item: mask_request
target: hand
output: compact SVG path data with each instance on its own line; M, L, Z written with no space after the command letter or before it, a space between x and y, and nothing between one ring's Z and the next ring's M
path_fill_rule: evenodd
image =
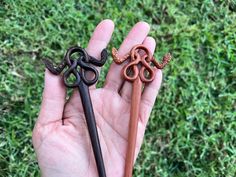
M66 89L60 76L52 75L49 71L45 71L45 85L40 113L33 132L33 142L42 176L47 177L93 177L98 176L97 171L86 123L78 91L75 89L71 97L66 102ZM121 76L122 65L117 65L113 62L107 75L105 84L103 88L97 89L95 85L90 87L90 91L103 155L106 171L108 177L123 177L124 173L125 161L127 146L131 92L132 84L127 82L123 83ZM162 80L162 74L160 70L156 70L156 76L154 81L145 87L142 96L139 121L136 154L136 158L141 146L146 126ZM155 40L147 36L150 28L148 24L144 22L138 22L131 30L123 42L118 51L120 56L125 55L134 45L143 43L153 54L155 47ZM106 47L110 40L115 26L111 20L103 20L96 28L86 50L92 56L99 58L101 50Z

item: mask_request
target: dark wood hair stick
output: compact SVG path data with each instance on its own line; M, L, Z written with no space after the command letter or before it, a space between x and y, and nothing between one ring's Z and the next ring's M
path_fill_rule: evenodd
M91 56L89 56L87 52L83 48L79 47L71 47L67 52L64 59L58 67L54 67L54 65L48 60L44 60L47 69L53 74L58 75L67 67L66 71L63 73L63 77L64 83L67 87L72 88L78 88L81 98L83 108L86 119L88 129L91 141L92 146L99 176L100 177L106 177L105 167L104 165L101 148L96 125L95 117L91 100L88 87L91 85L95 84L98 79L99 74L94 66L100 66L104 65L104 64L107 59L107 52L105 48L101 53L101 60L98 60ZM86 72L91 71L95 75L90 79L86 78ZM75 83L70 83L69 80L72 74L75 78ZM72 59L72 55L76 53L79 57L76 59ZM78 71L78 66L80 68Z

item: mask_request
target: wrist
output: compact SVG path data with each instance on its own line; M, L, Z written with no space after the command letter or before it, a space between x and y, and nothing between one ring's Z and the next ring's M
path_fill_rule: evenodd
M41 171L41 177L80 177L80 173L76 172L67 172L63 170L65 169L60 170L56 169L44 169L42 170Z

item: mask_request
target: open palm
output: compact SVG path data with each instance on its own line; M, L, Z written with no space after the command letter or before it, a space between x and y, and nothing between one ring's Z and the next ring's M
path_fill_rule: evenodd
M43 99L40 113L33 132L33 142L41 171L42 176L59 177L93 177L98 176L97 171L86 123L80 98L78 91L75 89L71 97L66 102L66 89L60 76L52 75L49 71L45 71L45 87L43 95ZM112 63L108 73L104 87L97 89L95 85L90 87L90 91L103 155L106 171L108 177L122 177L124 174L125 161L127 148L128 130L130 114L130 107L131 91L132 87L131 83L124 82L120 76L122 66ZM148 119L161 83L162 74L160 70L157 70L156 78L151 84L147 85L143 91L139 116L138 134L137 138L136 155L137 155L141 146L143 137ZM154 52L155 46L155 40L147 36L149 31L149 25L144 22L138 22L131 30L128 35L124 40L118 52L121 56L127 53L134 45L143 43L152 52ZM114 29L113 21L109 20L103 20L96 28L86 50L91 55L99 59L101 50L106 47L109 42Z

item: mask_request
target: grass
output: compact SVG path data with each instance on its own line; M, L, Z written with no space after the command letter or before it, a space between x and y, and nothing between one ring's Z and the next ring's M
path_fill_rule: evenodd
M68 0L64 1L48 0L35 1L3 0L0 4L0 127L0 176L18 177L39 176L39 170L31 142L32 131L39 109L43 84L43 73L44 69L40 60L45 57L55 58L58 62L65 51L69 46L77 44L85 47L94 28L99 21L106 18L112 18L117 26L109 47L119 45L129 30L136 22L143 20L151 24L151 34L157 41L157 50L155 56L159 58L168 51L172 52L174 59L164 72L164 82L152 113L141 152L135 167L135 176L140 177L183 177L187 176L210 177L231 177L236 176L236 29L236 1L226 0L196 0L190 1L168 0L154 0L138 1L133 0L121 1L76 1ZM103 71L101 85L109 66L109 62Z

